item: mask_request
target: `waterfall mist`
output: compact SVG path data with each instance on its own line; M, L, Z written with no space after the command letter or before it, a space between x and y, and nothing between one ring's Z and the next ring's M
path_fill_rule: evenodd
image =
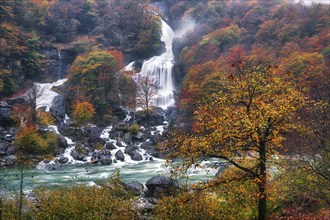
M186 34L190 33L191 32L195 29L196 25L196 23L194 19L192 17L188 16L186 17L184 17L180 23L178 28L175 32L176 37L180 38L184 38Z

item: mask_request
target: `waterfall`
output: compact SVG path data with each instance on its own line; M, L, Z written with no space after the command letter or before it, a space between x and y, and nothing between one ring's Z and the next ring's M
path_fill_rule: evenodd
M60 49L57 50L58 54L58 79L61 79L62 77L62 60L61 53Z
M154 78L157 84L158 89L158 95L155 99L153 104L160 107L164 109L174 104L173 92L174 88L172 76L172 70L174 62L174 55L172 49L172 42L175 35L173 31L169 25L165 21L161 20L162 30L161 41L165 43L166 51L159 56L155 56L145 61L142 66L141 71L139 74L145 76L149 74Z

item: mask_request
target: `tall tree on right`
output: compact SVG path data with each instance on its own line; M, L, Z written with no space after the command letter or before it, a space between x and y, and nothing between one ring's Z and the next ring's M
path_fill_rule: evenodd
M184 166L190 166L196 164L207 157L215 157L221 160L225 160L235 167L241 170L246 174L246 178L255 180L256 188L258 195L258 219L262 220L266 219L267 213L267 187L268 179L267 171L269 160L272 156L276 155L281 147L284 139L283 134L287 132L300 127L297 122L296 113L304 104L306 100L303 94L296 89L295 85L284 78L276 69L267 64L258 64L235 62L231 74L223 74L219 83L220 91L201 101L195 115L195 121L190 132L184 132L180 131L173 139L169 145L174 157L179 157L184 159Z

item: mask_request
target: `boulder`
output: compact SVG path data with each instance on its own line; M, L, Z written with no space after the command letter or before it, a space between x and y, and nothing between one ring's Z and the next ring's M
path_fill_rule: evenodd
M104 155L103 157L102 155L100 161L102 165L111 165L112 163L112 161L111 156L107 155Z
M12 105L22 104L26 102L26 100L22 97L19 97L15 98L10 98L5 101L9 104L8 105L14 106Z
M116 148L116 147L112 142L108 142L105 144L105 148L109 150L117 149Z
M146 141L142 143L140 147L142 149L147 150L154 149L155 146L154 145L151 141Z
M80 153L75 150L74 149L71 153L71 156L76 160L83 160L84 157L86 157L86 155L82 153Z
M58 162L62 164L66 163L70 160L66 157L62 156L63 157L58 158Z
M51 164L47 164L46 169L50 171L55 170L61 170L62 168L62 164L57 161L55 163Z
M15 155L12 155L5 157L6 164L8 165L12 165L16 162L17 158Z
M164 121L164 117L162 113L156 110L152 110L154 111L149 112L148 116L145 111L141 112L137 112L136 117L136 121L138 125L147 127L151 126L162 125Z
M135 195L137 196L142 194L144 188L143 184L137 181L133 181L127 184L128 187L134 194Z
M60 136L59 143L59 147L64 149L68 147L69 146L67 140L62 136Z
M132 137L130 133L125 133L123 139L124 142L130 144L131 144Z
M151 178L146 182L146 186L148 190L148 191L147 195L150 196L157 198L158 197L159 198L164 195L169 195L178 187L176 183L171 179L168 177L162 175L158 175Z
M115 157L117 160L124 161L125 160L125 156L123 152L120 150L119 150L115 153Z
M156 149L149 149L151 150L146 150L146 154L147 153L152 156L158 158L165 158L167 154L168 153L164 151L160 151Z
M137 141L143 141L144 140L146 136L145 133L139 131L136 135L133 136L133 139Z
M15 148L12 146L10 146L8 147L6 152L8 156L13 155L15 152Z
M134 151L129 154L132 160L136 161L140 161L144 159L143 158L141 154L136 151Z
M65 109L65 99L63 95L59 94L53 100L52 104L50 108L50 111L54 117L57 121L63 121L65 117L66 112Z
M7 155L7 150L9 146L10 145L6 142L4 142L0 141L0 156L4 156Z
M135 145L129 145L125 147L125 153L129 155L131 155L133 151L135 151L139 149L139 147Z
M90 135L91 137L95 137L100 138L101 132L102 134L102 129L94 125L90 127L87 129L87 131Z
M5 127L9 127L14 125L15 123L15 122L12 117L13 115L14 117L14 113L13 110L9 107L0 107L0 122L1 126Z

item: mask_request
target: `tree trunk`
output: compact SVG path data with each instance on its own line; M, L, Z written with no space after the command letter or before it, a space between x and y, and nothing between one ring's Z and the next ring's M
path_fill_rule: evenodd
M0 220L4 219L2 217L3 204L2 197L0 197Z
M267 182L266 169L266 155L265 144L261 144L260 151L260 157L259 170L260 170L258 186L259 199L258 204L258 220L266 220L267 205L266 202L267 197L266 196L266 186Z
M20 187L19 198L19 202L18 219L21 220L22 218L23 201L23 193L24 177L24 171L23 164L20 171Z

